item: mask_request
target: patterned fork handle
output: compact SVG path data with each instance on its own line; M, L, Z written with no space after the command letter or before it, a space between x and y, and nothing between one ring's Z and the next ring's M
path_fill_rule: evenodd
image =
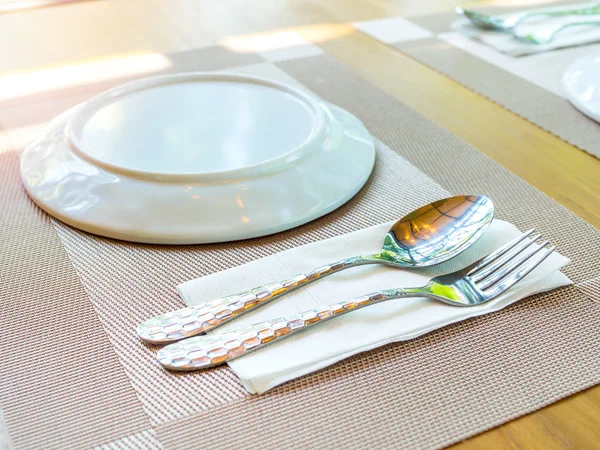
M352 257L329 265L320 267L310 272L298 275L293 277L205 303L185 308L157 316L144 322L137 327L137 333L142 340L156 344L170 343L185 338L205 333L241 315L291 291L323 277L348 268L367 264L384 263L377 255Z
M171 370L184 371L204 369L216 366L246 354L312 326L351 311L356 310L377 303L401 297L422 297L431 293L425 288L406 288L404 289L391 289L379 291L344 302L331 305L309 311L234 329L226 332L194 337L164 347L158 352L157 357L160 363L166 368Z

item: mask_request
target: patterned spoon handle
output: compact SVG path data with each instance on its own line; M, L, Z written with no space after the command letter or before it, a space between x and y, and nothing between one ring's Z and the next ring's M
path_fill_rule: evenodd
M376 292L347 301L300 313L294 314L281 318L241 327L221 333L217 332L204 336L199 336L168 345L158 351L157 358L166 369L181 371L204 369L218 365L244 355L317 324L351 311L385 301L401 297L417 297L427 295L426 288L408 288L404 289L389 289Z
M164 314L145 321L137 327L137 333L142 340L156 344L170 343L185 338L205 333L239 316L248 311L253 310L268 302L304 285L328 275L351 267L382 262L376 255L371 256L358 256L339 261L293 277L229 296Z

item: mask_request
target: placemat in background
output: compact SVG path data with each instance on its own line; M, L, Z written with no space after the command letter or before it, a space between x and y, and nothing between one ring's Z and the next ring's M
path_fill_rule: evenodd
M167 63L153 73L175 70L236 70L301 83L325 99L348 109L362 119L373 134L395 152L379 147L375 171L368 184L355 198L335 212L302 227L273 236L229 244L178 247L132 244L86 234L50 219L28 199L19 180L17 147L6 145L0 152L0 285L3 375L0 391L0 403L12 448L163 448L326 447L339 448L389 447L400 448L439 448L465 438L600 382L600 313L598 279L600 232L473 148L414 111L390 97L330 57L314 50L269 58L256 54L238 54L219 46L166 56ZM416 207L446 193L483 193L494 199L499 216L525 229L535 226L574 262L564 271L580 288L572 286L531 297L495 314L474 318L408 342L393 344L361 354L257 396L248 396L227 366L203 372L175 374L162 370L154 358L156 348L144 345L135 335L135 326L145 318L183 305L174 287L185 280L227 268L307 242L313 242L402 216ZM127 76L33 96L23 104L14 101L0 112L0 122L9 133L47 120L94 93L132 77ZM402 166L411 162L430 178L417 192L404 190Z
M520 57L512 57L452 29L451 24L462 18L453 11L425 16L387 18L354 23L355 28L393 47L469 88L575 146L600 158L600 125L573 107L568 101L562 85L562 74L572 61L590 54L600 54L600 43L562 49ZM477 6L475 10L490 14L499 14L558 4L554 3L549 5L521 6Z

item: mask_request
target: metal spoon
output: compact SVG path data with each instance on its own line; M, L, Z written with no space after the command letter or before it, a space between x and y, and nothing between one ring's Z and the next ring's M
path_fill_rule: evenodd
M171 312L149 319L138 326L137 331L140 338L150 343L168 343L207 332L250 310L254 309L284 294L323 277L348 268L369 264L383 264L388 266L406 268L430 266L441 263L460 254L478 240L493 219L494 207L490 199L481 195L463 195L440 200L417 209L396 222L386 234L380 254L351 257L293 277L205 303Z
M571 6L562 6L529 10L513 14L509 16L500 17L479 13L475 11L461 8L455 8L455 12L466 17L477 27L483 29L490 29L510 32L519 24L526 19L536 16L552 16L583 15L600 14L600 6L597 2L585 7L574 8Z

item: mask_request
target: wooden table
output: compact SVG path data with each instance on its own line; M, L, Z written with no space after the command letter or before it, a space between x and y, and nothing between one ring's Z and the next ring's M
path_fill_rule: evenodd
M600 161L455 82L352 28L350 22L387 17L417 15L449 10L457 4L450 0L191 0L99 0L0 14L0 86L3 78L21 73L34 73L57 67L76 68L91 62L123 58L128 55L182 51L218 42L253 42L283 31L294 31L346 64L391 95L447 129L500 163L596 227L600 226ZM527 449L600 448L600 387L595 387L451 447L458 449ZM487 3L469 0L461 2L462 6ZM10 2L0 0L0 6Z

